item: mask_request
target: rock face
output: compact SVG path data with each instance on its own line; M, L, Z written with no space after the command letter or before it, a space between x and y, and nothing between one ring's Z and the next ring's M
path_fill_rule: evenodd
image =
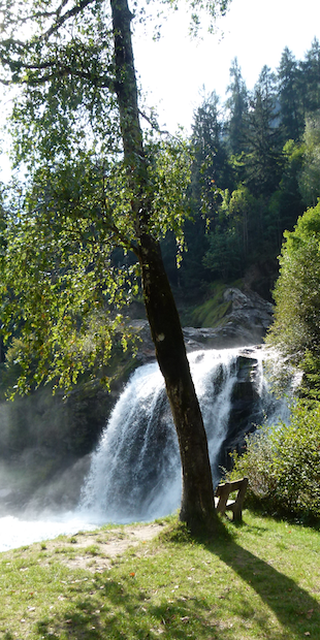
M261 343L268 327L272 323L273 305L260 297L257 293L250 291L245 293L236 288L227 288L223 295L224 301L229 303L227 312L222 319L220 326L213 328L204 328L184 327L183 331L187 350L189 352L205 348L217 349L256 345ZM142 364L154 358L154 348L151 338L147 320L137 320L132 322L137 328L142 339L142 344L138 354L138 361Z
M258 391L257 377L258 371L258 361L250 356L250 352L246 355L240 355L237 359L237 378L232 391L231 400L231 405L228 422L227 434L220 451L218 465L228 471L231 467L231 461L230 454L234 451L240 453L244 450L245 436L255 430L257 425L262 424L265 417L265 413L267 406L263 403Z
M262 299L259 295L254 292L250 292L244 293L236 288L227 288L223 295L224 301L230 303L227 313L223 318L220 326L214 329L206 328L195 329L189 327L184 329L184 333L188 350L192 350L206 346L210 348L229 348L234 347L249 346L261 343L266 331L272 320L273 308L272 304Z

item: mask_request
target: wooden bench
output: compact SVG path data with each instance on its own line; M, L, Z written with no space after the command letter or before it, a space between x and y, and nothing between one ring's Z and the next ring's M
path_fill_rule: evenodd
M232 511L234 521L242 521L242 509L245 495L248 484L248 478L244 477L243 479L224 483L218 485L215 491L215 504L217 512L223 514L228 510ZM228 499L233 492L237 492L235 498Z

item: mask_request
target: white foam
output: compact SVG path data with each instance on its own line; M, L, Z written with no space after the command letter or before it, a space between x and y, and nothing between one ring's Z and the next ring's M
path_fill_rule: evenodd
M96 528L97 523L88 522L76 514L68 513L53 519L28 520L9 515L0 518L0 552L1 552L38 542L55 538L61 535L72 535L82 530L88 530Z

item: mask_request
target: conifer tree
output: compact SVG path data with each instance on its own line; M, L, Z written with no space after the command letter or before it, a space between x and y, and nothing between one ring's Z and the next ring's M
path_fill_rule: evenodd
M318 39L314 38L310 49L306 54L305 59L300 63L301 73L300 77L301 79L301 95L304 112L304 116L319 109L320 109L320 44Z
M235 58L230 68L230 82L227 89L229 96L226 102L226 106L229 113L227 120L226 128L228 136L228 143L232 154L237 155L241 154L245 147L245 133L248 122L248 115L249 99L246 85L242 77L241 70L239 66L237 58Z
M246 136L247 150L245 158L246 184L255 196L271 194L277 187L281 178L282 166L282 142L279 127L279 115L276 98L275 83L275 77L268 68L264 67L256 84L251 102L251 110L249 116L248 127Z
M278 71L278 93L281 112L281 124L283 128L283 138L284 142L290 139L297 140L302 136L304 125L304 119L300 91L300 74L297 61L290 50L286 47L282 54Z

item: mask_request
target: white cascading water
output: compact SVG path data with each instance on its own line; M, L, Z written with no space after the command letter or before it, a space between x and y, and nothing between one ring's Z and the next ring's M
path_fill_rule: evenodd
M150 520L172 512L179 507L181 492L181 472L177 439L166 396L163 379L156 363L141 366L135 371L117 403L107 425L99 446L93 457L90 474L83 489L82 506L98 520L102 517L108 521L121 523L138 520ZM252 384L256 395L254 411L250 418L262 421L264 416L282 412L282 402L278 404L268 391L262 369L263 349L250 347L246 349L208 350L191 353L189 359L192 375L202 411L207 436L214 483L219 479L218 457L228 429L234 387L239 378L239 356L255 360Z
M177 439L166 396L162 377L156 363L140 366L132 376L120 397L106 426L97 450L93 453L90 473L83 486L81 503L75 511L54 516L47 513L34 519L34 514L27 520L8 515L0 519L0 551L56 536L62 533L69 534L108 522L119 523L141 520L149 520L171 513L179 507L181 492L181 472ZM241 381L242 364L250 361L252 406L245 418L246 425L259 424L266 418L271 422L289 417L286 402L275 400L269 392L263 373L264 350L258 346L240 349L208 350L191 353L189 359L193 378L199 399L207 434L214 484L219 480L219 454L230 425L230 412L234 411L233 422L236 431L244 419L237 410L237 400L234 396L235 383Z

